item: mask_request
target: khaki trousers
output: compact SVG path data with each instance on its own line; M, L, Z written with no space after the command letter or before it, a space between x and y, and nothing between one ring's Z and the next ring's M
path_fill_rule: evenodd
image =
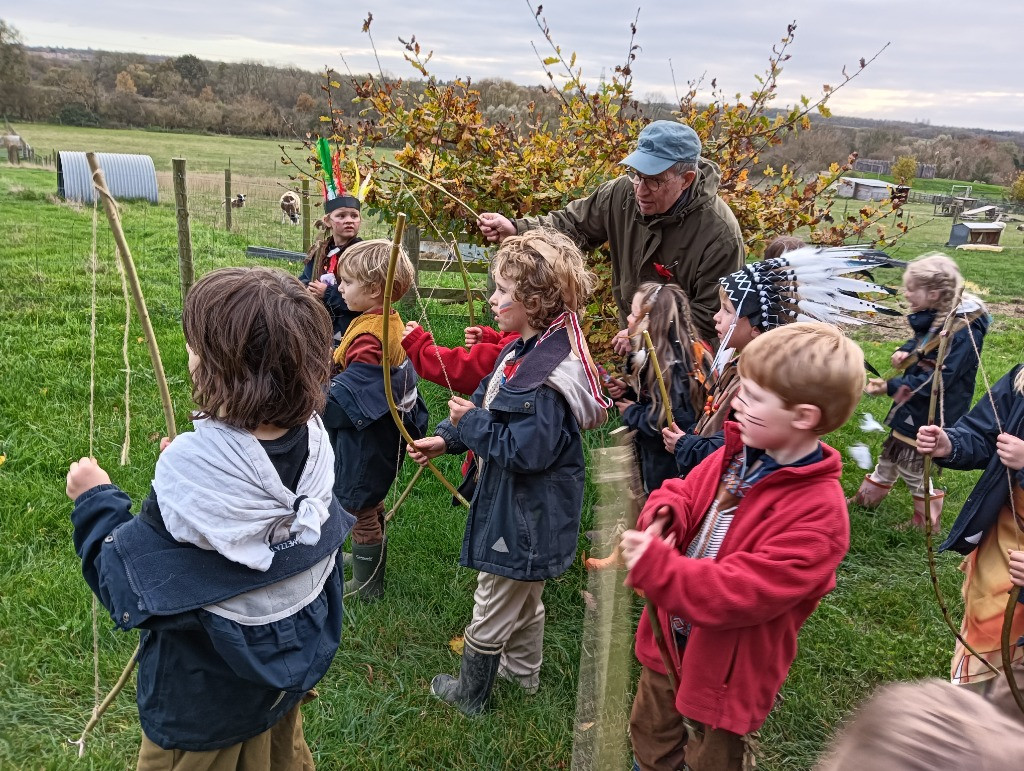
M534 689L538 686L542 657L545 611L541 597L545 581L520 581L480 571L474 597L473 617L465 632L466 643L484 653L501 651L499 673L520 683L524 688Z
M880 458L874 470L870 475L871 480L881 485L893 485L900 477L904 480L912 495L923 496L925 492L923 467L898 464L886 459ZM929 492L933 491L932 487Z
M315 768L312 756L303 733L301 710L298 704L270 729L241 743L217 750L203 751L166 750L160 747L143 734L136 771L311 771Z

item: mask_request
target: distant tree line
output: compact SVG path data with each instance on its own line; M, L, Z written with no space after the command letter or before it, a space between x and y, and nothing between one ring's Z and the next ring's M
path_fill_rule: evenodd
M0 18L0 113L11 119L85 126L150 128L163 130L290 138L317 131L327 106L321 90L326 80L334 80L333 105L345 108L347 120L376 119L375 112L360 117L361 105L352 105L357 82L370 78L268 66L255 60L236 63L204 61L189 53L175 58L116 52L25 48L17 29ZM904 156L936 166L939 177L1009 185L1024 169L1024 133L952 129L916 123L886 123L857 118L813 117L814 130L794 133L790 139L762 154L761 163L779 169L784 163L811 175L855 151L863 158L895 159ZM496 78L472 82L479 95L482 116L487 123L513 123L527 128L529 123L558 119L560 98L544 86L524 86ZM676 106L657 93L639 101L644 114L651 119L671 117ZM426 84L406 80L404 91L421 94Z

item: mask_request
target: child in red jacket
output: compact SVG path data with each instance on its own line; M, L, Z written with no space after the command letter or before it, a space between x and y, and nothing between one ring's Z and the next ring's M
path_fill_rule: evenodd
M510 342L519 337L517 332L500 332L489 327L477 326L468 327L465 331L465 348L447 348L435 345L432 335L413 320L406 323L402 339L402 345L416 372L422 378L453 391L465 394L473 393L483 378L490 374L500 353Z
M797 652L797 632L821 599L835 587L835 572L849 545L848 515L840 478L842 465L839 453L818 439L843 424L857 406L865 381L862 352L842 332L825 323L791 323L760 335L747 346L739 364L740 387L732 404L736 421L725 423L725 445L682 480L671 479L650 496L635 530L624 532L621 549L629 571L628 581L656 606L667 650L659 651L646 609L636 633L636 653L643 667L631 715L631 739L638 768L675 769L685 766L693 771L739 771L752 752L749 736L764 723ZM671 661L679 688L673 693L661 656Z

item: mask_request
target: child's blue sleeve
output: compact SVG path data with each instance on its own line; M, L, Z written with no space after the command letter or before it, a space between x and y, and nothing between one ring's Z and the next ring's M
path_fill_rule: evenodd
M936 459L941 466L963 470L985 468L996 451L996 439L999 433L999 423L996 419L997 415L1004 419L1011 414L1016 400L1023 397L1013 391L1013 377L1019 366L1002 378L992 387L991 398L984 396L970 412L959 419L946 433L952 445L952 452L947 458ZM992 409L995 402L995 413Z
M459 436L464 444L486 462L493 462L513 473L535 473L545 470L559 457L571 440L570 432L564 426L566 405L560 396L551 389L543 387L537 390L532 413L513 414L506 424L495 418L490 411L483 409L472 409L461 418L457 427Z
M674 455L679 473L684 476L717 450L724 445L724 431L719 431L709 436L687 434L681 437L677 442Z
M134 619L120 619L114 616L118 608L138 608L138 597L131 589L130 582L123 561L117 553L112 532L118 527L134 519L131 510L132 502L128 495L114 484L96 486L81 495L75 502L71 517L74 529L73 538L75 548L82 562L82 571L87 584L118 625L125 629L135 625Z

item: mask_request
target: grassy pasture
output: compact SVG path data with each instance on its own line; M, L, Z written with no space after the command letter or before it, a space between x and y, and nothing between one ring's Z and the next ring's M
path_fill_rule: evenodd
M48 124L19 124L17 128L25 140L35 148L37 155L58 151L90 151L112 153L152 155L157 171L171 171L171 158L183 157L188 159L190 168L199 171L220 172L229 167L238 174L268 177L279 175L284 176L280 160L282 154L279 146L284 145L295 161L302 161L304 153L292 149L302 144L298 139L292 141L216 135L187 134L136 129L109 129L63 126Z
M124 768L133 765L140 731L130 685L102 721L80 762L64 739L77 736L93 704L91 601L72 548L63 478L69 463L88 452L91 211L53 201L53 173L0 166L0 261L5 275L0 297L0 456L0 684L6 704L0 712L0 768ZM585 576L578 564L545 590L548 619L541 691L532 698L499 681L490 714L471 722L435 703L426 690L432 675L458 667L447 642L468 622L475 575L456 566L465 516L448 505L448 496L432 478L421 480L392 525L388 595L374 606L347 603L342 649L319 690L321 698L304 708L307 735L320 768L565 768L570 762ZM893 527L910 514L910 496L899 487L873 516L852 511L852 549L839 571L838 585L802 632L800 654L782 694L784 699L762 731L763 769L808 769L842 717L878 682L945 675L953 643L931 594L922 535ZM133 390L126 406L121 346L124 311L110 237L100 213L94 454L136 501L147 492L162 430L162 415L141 331L133 319L127 338ZM181 330L173 206L124 203L123 218L160 342L180 429L187 428L189 389ZM1021 359L1024 247L1016 245L1000 254L955 252L966 277L992 302L997 317L982 354L985 371L994 380ZM246 233L229 234L200 218L193 221L197 275L224 265L245 264ZM116 633L101 610L99 628L102 691L109 689L135 644L134 635ZM914 228L897 254L907 259L944 244L950 220L930 221L928 208L910 212ZM869 359L881 369L904 329L857 331ZM425 312L440 344L458 345L465 319L433 306ZM977 475L946 472L939 483L949 491L943 525L948 527ZM839 449L864 441L877 453L883 434L862 435L855 419L827 440ZM960 579L953 555L939 557L941 585L955 615ZM117 467L128 406L132 447L130 466ZM434 421L443 415L447 391L425 387ZM843 485L852 492L864 473L847 458ZM860 409L883 419L888 403L885 399L866 399ZM424 310L405 305L404 317L420 318ZM442 464L450 480L457 475L456 462ZM162 150L139 146L156 158Z

